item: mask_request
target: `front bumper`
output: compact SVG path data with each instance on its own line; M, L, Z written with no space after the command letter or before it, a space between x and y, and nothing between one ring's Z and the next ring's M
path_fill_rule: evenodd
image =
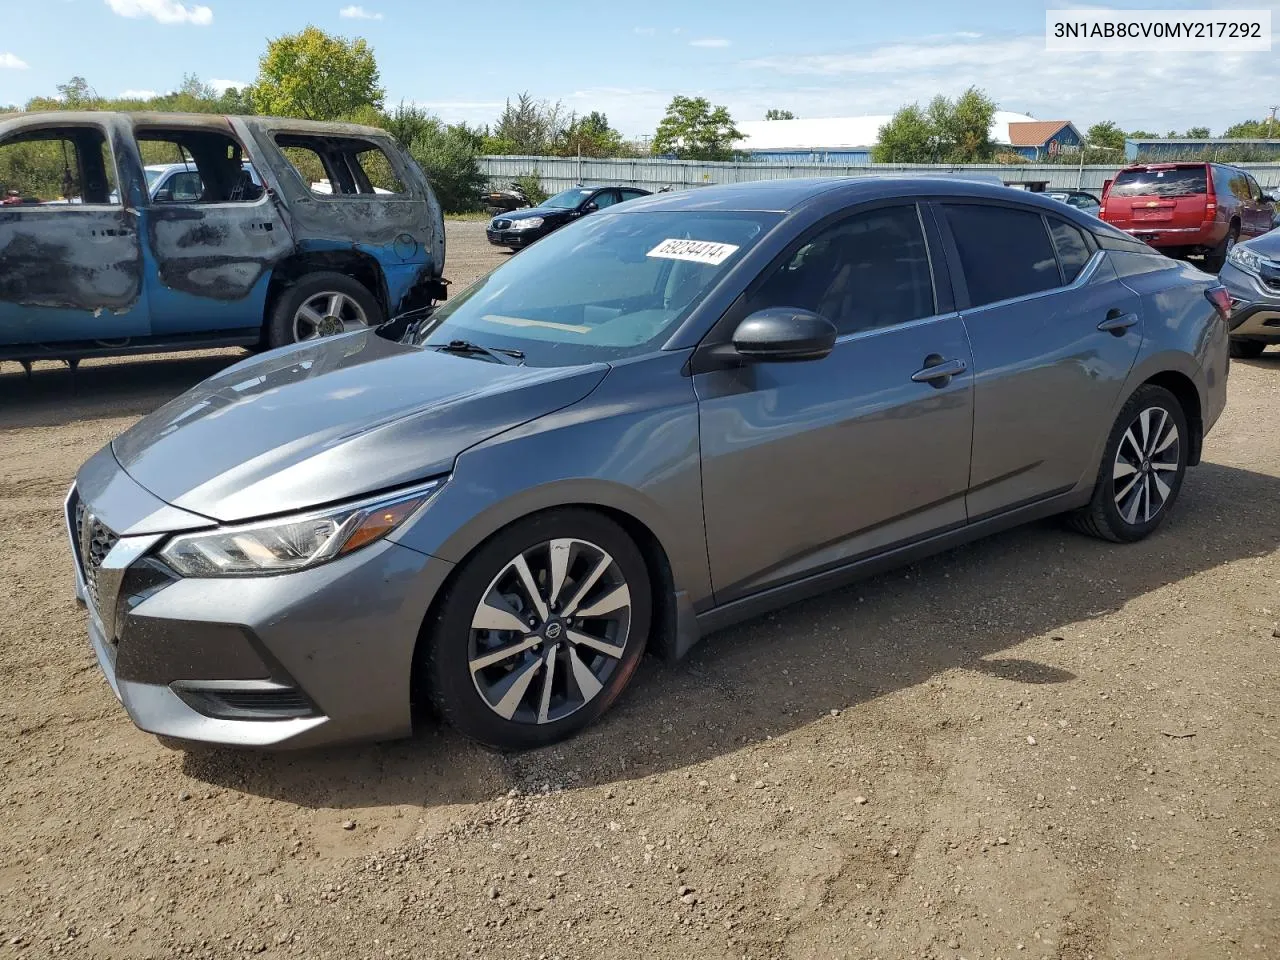
M134 723L143 730L175 739L248 747L298 747L405 736L412 731L411 682L414 652L425 611L453 565L387 540L309 570L275 576L196 579L177 578L149 557L165 534L120 535L97 561L87 568L76 510L81 497L74 486L67 503L67 520L75 559L76 595L87 606L89 639L108 683ZM114 479L114 521L122 521L120 489L131 482L121 469ZM84 517L92 515L96 504L86 493Z
M504 231L486 230L486 234L489 244L506 247L513 249L519 249L529 245L542 234L537 231Z
M1260 341L1272 344L1280 343L1280 288L1264 282L1259 276L1239 269L1229 261L1219 274L1219 281L1228 291L1231 296L1233 306L1229 324L1232 337Z

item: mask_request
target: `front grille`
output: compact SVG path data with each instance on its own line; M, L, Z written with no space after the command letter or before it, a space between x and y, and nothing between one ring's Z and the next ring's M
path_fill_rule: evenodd
M94 610L100 612L100 599L98 589L98 573L105 558L118 541L118 536L95 517L81 500L75 504L74 517L77 558L88 594L88 598Z
M505 230L510 228L511 224L511 220L507 219L495 219L492 224L493 229L498 230Z

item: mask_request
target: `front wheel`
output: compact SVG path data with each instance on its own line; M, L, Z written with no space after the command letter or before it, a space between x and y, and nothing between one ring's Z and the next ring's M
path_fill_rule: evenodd
M1232 338L1229 342L1230 357L1238 359L1255 359L1261 356L1267 346L1264 342Z
M1185 414L1176 397L1163 387L1147 383L1139 388L1122 408L1108 439L1091 502L1070 516L1071 522L1081 532L1115 542L1132 542L1145 538L1159 526L1173 507L1184 479L1189 449L1189 433Z
M582 509L561 509L517 522L482 545L460 568L425 630L418 676L427 698L445 720L466 736L496 749L526 749L554 743L574 734L603 714L626 686L638 665L649 634L653 601L644 557L626 532L604 516Z

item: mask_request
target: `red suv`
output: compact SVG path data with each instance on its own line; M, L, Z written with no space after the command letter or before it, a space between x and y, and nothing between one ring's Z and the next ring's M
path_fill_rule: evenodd
M1205 269L1218 272L1235 243L1270 231L1275 209L1275 199L1264 194L1254 177L1239 168L1218 163L1182 162L1139 164L1122 169L1104 191L1100 218L1154 246L1170 256L1181 257L1191 254L1205 254Z

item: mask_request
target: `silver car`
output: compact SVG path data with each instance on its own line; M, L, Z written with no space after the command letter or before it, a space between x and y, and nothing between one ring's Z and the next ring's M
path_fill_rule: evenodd
M527 748L563 739L601 715L625 688L645 650L677 658L708 632L858 577L1036 518L1064 513L1079 530L1117 542L1140 540L1164 522L1226 401L1228 295L1208 276L1052 199L969 181L869 179L759 182L644 198L574 223L521 253L431 313L264 354L231 367L143 419L84 464L68 497L66 518L93 647L112 687L139 727L171 738L255 746L298 746L410 734L417 709L430 706L468 737L499 748Z
M1261 355L1268 345L1280 345L1280 229L1233 247L1219 275L1220 282L1226 287L1232 298L1231 337L1230 347L1232 356L1244 359L1256 358Z

